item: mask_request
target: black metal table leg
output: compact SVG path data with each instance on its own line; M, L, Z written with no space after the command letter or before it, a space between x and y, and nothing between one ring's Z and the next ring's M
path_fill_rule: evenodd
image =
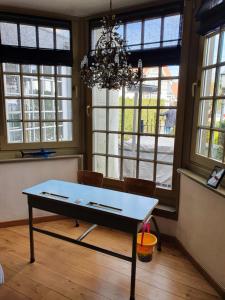
M33 215L32 206L30 205L28 205L29 209L29 227L30 243L30 263L33 263L35 261L34 254L34 247L33 230Z
M135 300L135 288L136 272L136 255L137 239L137 233L136 231L133 235L132 252L132 259L131 276L131 285L130 296L130 300Z

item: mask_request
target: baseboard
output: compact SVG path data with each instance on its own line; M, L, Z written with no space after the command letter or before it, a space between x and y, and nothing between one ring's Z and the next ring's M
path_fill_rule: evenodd
M39 223L53 221L64 219L66 218L66 217L58 215L55 215L51 216L37 217L33 218L33 223ZM0 222L0 228L5 228L14 226L27 225L28 225L28 219L21 219L23 220L8 221L4 222Z
M177 238L173 237L172 237L175 242L177 246L191 262L195 267L203 276L209 283L218 293L222 298L223 299L225 299L225 291L221 285L212 278L209 274L193 257L186 249L183 245Z

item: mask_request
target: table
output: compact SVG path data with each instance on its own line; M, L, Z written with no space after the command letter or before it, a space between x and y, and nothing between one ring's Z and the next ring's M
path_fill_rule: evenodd
M30 262L33 263L35 261L33 231L41 233L97 251L131 262L131 277L130 300L135 300L135 294L136 260L137 233L142 221L150 220L152 211L158 203L158 199L146 197L91 186L56 180L49 180L24 190L23 193L27 195L28 199L29 223L30 247ZM86 221L94 224L77 239L72 238L33 226L33 208L37 208L46 211L77 219ZM130 233L132 234L132 256L127 256L96 246L81 241L98 225L100 225Z

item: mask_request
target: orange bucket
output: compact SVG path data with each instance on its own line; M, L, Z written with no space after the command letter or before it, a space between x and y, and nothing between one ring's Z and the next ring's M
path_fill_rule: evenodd
M154 248L157 243L157 237L149 232L142 232L137 234L137 254L140 261L145 262L149 262L152 260L152 256L154 251Z

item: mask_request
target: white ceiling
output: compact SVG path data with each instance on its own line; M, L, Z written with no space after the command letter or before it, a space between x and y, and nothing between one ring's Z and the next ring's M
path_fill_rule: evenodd
M2 5L6 7L10 7L24 9L31 9L41 11L50 12L67 15L80 17L83 16L87 16L107 11L109 8L109 0L0 0L0 6ZM112 0L113 9L118 9L134 5L147 3L152 0Z

